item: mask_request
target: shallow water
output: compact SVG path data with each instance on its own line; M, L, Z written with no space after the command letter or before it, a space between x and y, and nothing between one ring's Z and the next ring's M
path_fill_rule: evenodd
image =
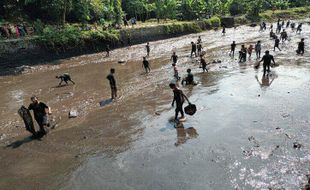
M290 41L282 44L283 52L271 52L280 66L272 69L269 80L262 80L262 68L254 70L253 65L257 61L253 58L245 64L239 64L237 60L229 57L230 44L234 40L238 43L237 52L242 44L254 44L258 40L262 41L263 51L272 48L273 41L269 40L269 32L258 32L258 27L254 28L244 26L236 29L227 29L227 36L221 36L220 31L210 31L151 43L151 73L144 75L140 58L145 55L145 44L114 50L109 58L105 58L104 53L80 56L65 60L60 60L61 64L37 66L20 76L8 76L0 78L1 94L0 104L1 110L0 132L6 134L6 138L1 142L6 146L11 140L27 134L19 127L22 123L16 112L21 104L27 105L29 96L36 94L52 107L54 120L59 126L44 141L23 145L19 150L28 150L22 154L18 150L13 156L19 155L27 158L28 151L35 157L47 152L42 147L54 148L56 153L60 149L64 152L79 155L83 154L87 158L80 167L69 176L70 180L64 182L63 189L230 189L299 189L305 185L310 163L309 146L310 104L308 100L310 89L310 70L309 51L303 57L295 55L295 50L301 37L306 38L306 45L309 41L310 25L304 25L303 33L299 36L289 31ZM172 93L167 84L173 80L173 71L171 67L170 57L173 50L177 51L179 58L178 68L182 77L186 73L186 68L191 68L199 85L192 87L182 87L186 95L197 105L198 112L192 117L188 115L183 127L175 128L174 124L169 122L175 111L171 107ZM209 65L210 73L202 73L197 62L189 57L190 42L196 40L201 35L208 63L217 58L221 63ZM109 102L110 91L105 78L111 67L115 67L120 98L115 102ZM66 72L70 73L77 84L58 88L55 76ZM27 177L12 173L19 179L27 179L41 172L46 174L47 178L52 178L48 173L55 170L53 162L48 169L34 172L26 169ZM0 156L0 160L10 174L11 170L18 171L25 166L25 162L12 164ZM79 116L75 119L68 119L67 114L72 109L78 111ZM48 160L61 159L58 154L43 157ZM0 186L9 187L1 184L9 184L0 173ZM56 176L62 176L70 171L62 169ZM116 64L119 59L129 60L126 64ZM295 150L292 145L297 142L303 145ZM34 187L24 180L23 187ZM40 165L36 160L32 158L33 165ZM4 154L11 154L10 150L4 150ZM38 154L38 144L42 146Z
M157 96L146 92L143 96L150 96L158 104L153 107L159 114L147 117L140 117L141 126L144 130L128 150L112 156L104 154L89 158L78 170L74 172L69 182L63 189L174 189L298 189L304 187L309 170L310 160L309 147L310 105L308 99L310 88L309 52L302 57L295 56L296 44L302 36L291 33L291 41L282 45L283 51L274 53L276 61L280 66L272 69L269 81L263 80L261 68L256 72L253 68L254 60L249 62L245 65L239 64L227 56L228 49L227 45L234 39L238 42L242 39L248 43L262 39L263 50L271 49L273 42L265 39L270 35L266 32L260 33L251 28L243 27L233 33L233 29L228 30L226 37L221 37L216 33L209 32L201 34L206 46L211 49L208 53L213 57L222 60L221 65L214 65L210 67L210 73L204 74L193 64L184 63L180 66L183 73L187 67L194 68L195 77L201 84L192 88L184 86L183 90L198 107L198 112L194 117L187 116L187 120L182 127L175 128L175 124L168 122L174 113L167 98L170 89L157 89ZM162 71L168 68L164 67L150 74L151 81L159 83L168 75ZM305 26L303 36L308 40L310 26ZM295 141L303 145L299 150L292 147ZM144 104L149 104L149 100L142 98ZM141 110L141 115L149 115L153 113L146 114ZM245 40L241 34L247 34ZM219 68L226 65L225 69ZM161 101L167 99L166 103ZM153 78L155 74L157 79Z

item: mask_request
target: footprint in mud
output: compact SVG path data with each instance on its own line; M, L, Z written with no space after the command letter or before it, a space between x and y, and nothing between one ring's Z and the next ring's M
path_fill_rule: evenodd
M260 147L259 142L252 136L250 137L248 137L248 139L249 141L254 143L254 147Z
M294 149L298 149L302 148L302 144L298 143L299 142L295 142L294 141L293 146Z

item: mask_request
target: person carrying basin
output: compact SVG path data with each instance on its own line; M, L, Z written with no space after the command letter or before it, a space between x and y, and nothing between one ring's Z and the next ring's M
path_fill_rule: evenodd
M179 122L179 120L184 120L185 118L183 109L183 105L185 101L186 100L190 105L190 102L188 98L184 95L183 91L178 88L175 83L170 83L169 86L172 90L174 95L172 103L172 107L174 107L174 103L176 103L175 116L175 118L174 118L176 122ZM179 119L178 116L180 112L181 116Z
M270 55L269 51L266 51L264 56L262 58L260 62L259 60L259 63L263 62L264 75L263 73L264 77L265 76L267 71L270 72L271 61L272 62L273 62L275 66L275 64L274 57L271 55Z
M49 125L48 115L51 115L51 108L49 107L44 103L39 101L37 96L32 96L31 99L32 103L28 106L28 110L33 110L35 120L36 120L40 128L39 133L38 131L37 135L42 136L46 135L48 131L48 130L45 128L49 126Z

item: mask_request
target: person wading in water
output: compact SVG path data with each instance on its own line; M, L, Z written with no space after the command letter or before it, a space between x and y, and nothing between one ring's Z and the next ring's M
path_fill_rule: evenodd
M263 55L262 59L259 63L263 62L264 75L265 77L267 69L268 67L268 72L270 72L270 69L271 61L275 64L274 58L273 56L269 54L269 51L266 51L264 57Z
M52 114L51 113L51 109L44 103L39 101L37 97L36 96L32 96L31 99L32 103L30 104L28 108L29 110L33 110L35 120L36 120L40 128L39 132L37 133L38 137L41 137L47 134L48 131L47 131L46 127L49 126L48 115Z
M107 78L109 81L111 89L111 99L114 100L117 96L117 91L116 82L114 76L115 70L113 67L111 70L110 68L110 73L107 77Z
M176 103L175 116L175 121L178 122L179 122L179 120L185 119L183 108L183 105L186 99L189 104L191 103L189 102L188 98L184 95L183 91L178 88L177 88L176 84L172 83L169 84L169 85L172 90L173 90L174 96L172 103L172 107L174 107L174 103ZM179 119L178 116L179 112L181 113L181 117Z

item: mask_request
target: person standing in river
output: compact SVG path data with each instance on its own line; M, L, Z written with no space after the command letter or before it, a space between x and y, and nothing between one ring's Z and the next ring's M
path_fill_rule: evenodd
M283 51L279 48L280 40L277 36L275 39L274 50L275 51L277 47L280 51Z
M202 45L203 44L199 43L197 45L197 50L198 56L200 56L202 52Z
M181 119L185 119L183 108L183 105L186 99L189 104L190 104L189 100L188 100L187 96L184 95L183 91L178 88L175 83L170 83L169 86L173 91L174 96L173 99L172 103L172 107L174 107L174 103L176 103L175 116L175 121L178 122L180 118ZM178 119L178 114L181 113L181 117L179 118Z
M268 53L270 52L268 51L266 51L264 56L262 58L260 62L259 60L259 63L263 62L264 75L263 73L264 77L265 76L267 71L270 72L271 61L272 62L275 64L274 57Z
M174 76L177 81L181 80L180 79L178 69L175 63L173 63L172 66L173 66Z
M302 23L300 23L297 28L296 33L299 33L299 35L302 31Z
M297 51L296 51L298 55L303 55L304 54L304 50L305 44L304 43L304 39L303 37L299 43L298 42L298 47Z
M290 21L289 19L286 24L286 28L289 28L291 22Z
M142 68L143 66L146 72L147 73L151 71L150 67L149 64L150 66L148 59L147 61L146 57L143 57L143 61Z
M106 47L106 57L109 57L110 55L110 48L108 44Z
M288 39L288 36L286 31L285 30L284 28L280 35L280 39L282 40L282 43Z
M249 58L251 58L253 50L254 49L252 44L250 45L249 46L247 50L248 54L249 54Z
M112 68L110 69L110 73L107 77L108 81L109 80L111 91L111 99L114 100L117 96L117 92L116 81L114 77L115 70L116 69Z
M191 57L192 57L194 53L195 57L197 57L197 52L196 54L197 47L195 43L193 42L191 42L191 48L192 46L191 53Z
M200 35L197 40L197 44L198 44L202 43L202 40Z
M222 30L222 35L225 35L226 33L226 27L224 23L222 26L223 27Z
M203 72L208 72L207 65L207 64L204 58L203 59L203 55L200 55L200 60L201 66L203 70Z
M241 49L239 52L239 61L240 63L245 62L246 62L247 49L244 44L243 46L242 44Z
M255 46L256 57L258 60L261 56L261 41L258 41Z
M51 109L44 103L39 101L37 97L36 96L32 96L31 99L32 103L28 106L28 110L33 110L35 120L36 120L40 128L39 132L36 134L40 137L46 135L48 131L47 131L46 127L49 126L48 115L52 114L51 113Z
M173 52L172 57L171 55L171 59L175 65L176 64L177 64L178 59L178 55L177 57L176 52Z
M146 45L147 57L149 57L150 51L150 46L148 41Z
M236 45L236 44L234 40L233 43L231 45L231 50L229 54L230 56L234 57Z

